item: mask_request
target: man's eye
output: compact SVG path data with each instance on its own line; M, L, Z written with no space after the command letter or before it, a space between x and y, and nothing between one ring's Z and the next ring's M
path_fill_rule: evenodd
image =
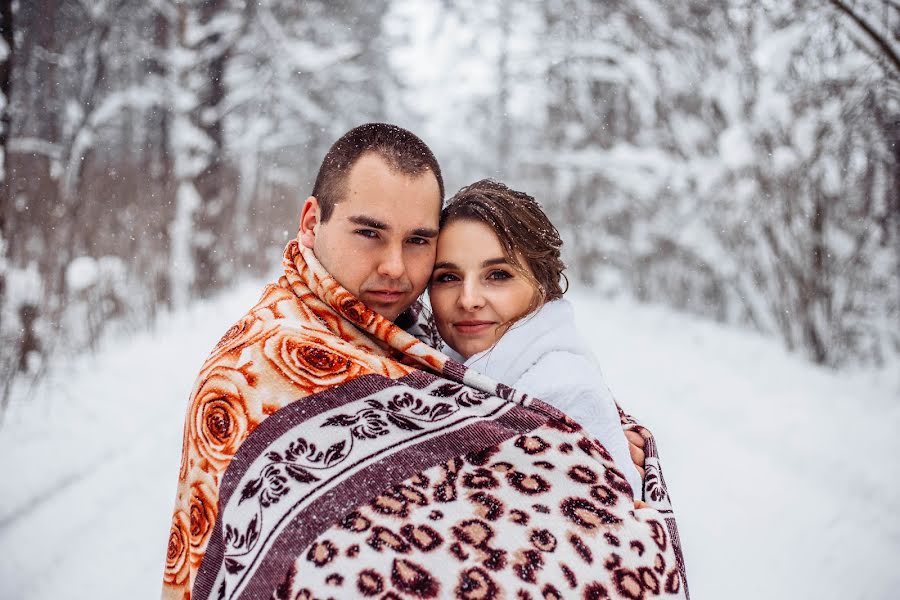
M370 229L359 229L354 232L357 234L370 239L374 239L378 237L378 233L374 230Z
M512 274L506 271L502 270L495 270L490 272L487 279L498 280L502 280L514 278Z
M426 245L428 244L428 240L426 238L420 237L413 237L408 240L411 244L418 245Z

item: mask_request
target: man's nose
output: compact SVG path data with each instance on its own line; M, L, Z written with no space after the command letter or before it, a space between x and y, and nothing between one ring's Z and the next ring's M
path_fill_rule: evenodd
M402 247L390 247L385 250L380 259L378 270L379 275L386 278L395 279L401 278L405 271L405 264L403 258Z
M484 298L481 287L478 283L471 280L464 281L461 290L460 295L458 299L460 307L467 311L471 311L476 310L484 306Z

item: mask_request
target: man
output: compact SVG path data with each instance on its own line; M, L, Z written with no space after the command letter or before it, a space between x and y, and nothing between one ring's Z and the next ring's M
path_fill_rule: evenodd
M284 275L219 342L200 371L188 408L178 491L168 549L163 596L169 598L291 598L385 596L435 597L527 593L538 595L654 593L685 598L686 590L675 526L651 443L645 446L651 507L636 517L630 488L601 446L581 434L578 426L550 406L468 370L402 330L416 321L416 303L432 272L443 185L439 166L427 146L411 133L393 125L369 124L352 129L329 149L300 218L299 236L285 250ZM609 557L602 570L592 565L594 556Z
M306 200L300 219L300 242L312 250L322 265L344 288L387 319L393 321L419 298L428 283L434 262L438 225L444 189L440 169L430 150L412 134L398 128L384 128L383 135L390 136L395 148L377 140L381 126L365 126L354 130L336 143L326 156L314 187L313 195ZM381 150L365 151L370 145Z

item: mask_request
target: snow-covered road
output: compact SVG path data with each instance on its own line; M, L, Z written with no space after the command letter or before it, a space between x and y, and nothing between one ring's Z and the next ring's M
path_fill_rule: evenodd
M582 293L572 295L582 327L592 338L610 386L624 407L650 425L659 439L666 474L680 520L692 594L695 599L790 598L895 598L900 587L900 484L897 477L900 440L900 365L877 372L834 374L784 352L776 342L655 307L599 300ZM184 409L196 369L225 328L255 300L262 287L246 284L231 293L164 319L155 332L112 341L96 356L75 357L57 369L28 405L14 404L0 432L0 599L157 598L176 480Z

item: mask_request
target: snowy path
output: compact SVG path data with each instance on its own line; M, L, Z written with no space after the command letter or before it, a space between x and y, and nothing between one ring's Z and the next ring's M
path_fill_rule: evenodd
M583 322L600 337L596 348L615 393L629 409L649 422L659 439L666 474L680 520L692 592L699 600L719 598L896 598L900 582L900 514L900 485L895 477L900 451L900 369L865 375L838 375L818 369L787 353L771 341L655 308L600 304L591 312L579 310Z
M679 514L693 596L697 600L728 598L892 598L900 587L900 484L894 476L900 446L900 370L837 376L786 354L777 343L656 308L575 296L580 322L593 338L611 388L625 407L651 425L660 442L667 478ZM156 331L113 344L95 357L80 357L58 372L30 405L14 407L0 431L0 557L0 599L157 597L181 443L181 430L187 396L199 364L223 330L255 300L261 286L249 284L222 298L166 319Z
M6 474L0 500L0 598L31 599L54 598L158 598L177 475L185 406L197 369L216 340L257 298L262 287L250 284L214 302L193 306L189 311L166 318L157 331L111 345L97 356L77 360L63 373L58 373L27 410L14 411L0 431L0 469Z

